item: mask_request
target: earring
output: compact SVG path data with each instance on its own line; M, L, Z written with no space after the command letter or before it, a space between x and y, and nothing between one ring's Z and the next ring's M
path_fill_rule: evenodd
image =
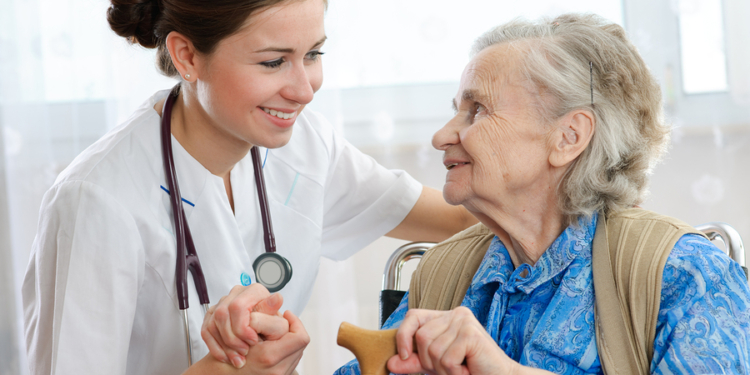
M189 80L191 76L189 75L191 74L185 74L184 78L187 80Z

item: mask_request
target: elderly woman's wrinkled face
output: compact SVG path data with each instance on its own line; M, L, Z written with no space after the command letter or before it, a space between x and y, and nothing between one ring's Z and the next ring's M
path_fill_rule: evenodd
M530 89L531 86L517 68L519 52L505 43L484 49L468 64L463 73L458 93L454 100L456 116L433 136L433 146L445 152L443 161L448 171L443 192L446 200L452 204L462 204L472 211L483 211L487 205L523 204L525 195L541 193L539 189L555 189L549 176L549 127L545 126L538 113L538 102Z

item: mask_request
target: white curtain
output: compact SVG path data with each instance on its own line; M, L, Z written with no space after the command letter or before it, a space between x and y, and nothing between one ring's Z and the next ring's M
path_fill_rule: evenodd
M107 2L98 0L0 0L0 130L1 145L0 162L0 303L0 374L25 374L27 370L23 340L20 289L35 234L41 198L59 173L80 152L114 126L126 118L133 109L157 90L170 87L174 82L158 75L153 64L153 52L130 46L108 30L105 18Z
M652 194L645 207L679 217L692 224L716 220L727 221L750 239L750 174L746 173L750 160L750 58L745 47L750 45L749 10L746 0L675 0L655 2L648 0L540 0L532 2L485 0L385 0L373 3L356 0L329 0L324 67L326 82L310 107L325 114L351 142L389 168L405 169L426 185L441 188L444 175L440 153L430 147L431 134L453 115L450 104L473 39L490 28L519 16L531 18L571 11L595 12L624 25L662 86L670 122L678 126L669 156L653 173ZM106 0L0 0L0 215L0 374L26 374L19 291L35 232L41 198L58 174L77 154L124 119L155 91L171 87L175 82L156 74L153 51L130 45L110 31L105 21ZM312 299L302 316L312 341L298 370L304 375L327 374L353 356L335 345L336 331L342 320L373 329L377 327L378 296L385 259L402 242L383 238L345 262L322 261ZM727 81L724 91L690 95L684 93L680 47L679 19L695 20L694 8L703 4L721 7L719 21L725 39L720 49L712 44L705 49L723 52Z

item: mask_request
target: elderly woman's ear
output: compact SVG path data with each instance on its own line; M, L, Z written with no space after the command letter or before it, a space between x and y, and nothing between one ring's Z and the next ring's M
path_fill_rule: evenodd
M566 166L575 160L588 146L592 138L596 124L595 118L592 112L587 110L577 110L569 113L562 117L557 123L551 136L551 146L552 148L549 159L550 164L555 167L562 167Z

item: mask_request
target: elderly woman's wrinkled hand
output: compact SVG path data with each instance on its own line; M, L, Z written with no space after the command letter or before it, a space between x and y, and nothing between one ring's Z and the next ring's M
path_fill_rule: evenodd
M450 311L409 310L397 333L397 342L398 354L388 360L388 369L395 373L410 373L478 375L487 374L515 374L520 366L503 352L477 320L469 309L462 306ZM417 353L413 353L414 342L417 347Z
M201 332L201 336L206 343L212 356L219 361L232 364L239 369L246 363L246 358L261 350L251 350L252 347L265 340L278 340L290 332L290 321L278 312L284 300L280 294L270 294L265 287L259 284L253 284L249 286L237 286L232 289L229 295L222 297L218 303L210 308L205 316Z

